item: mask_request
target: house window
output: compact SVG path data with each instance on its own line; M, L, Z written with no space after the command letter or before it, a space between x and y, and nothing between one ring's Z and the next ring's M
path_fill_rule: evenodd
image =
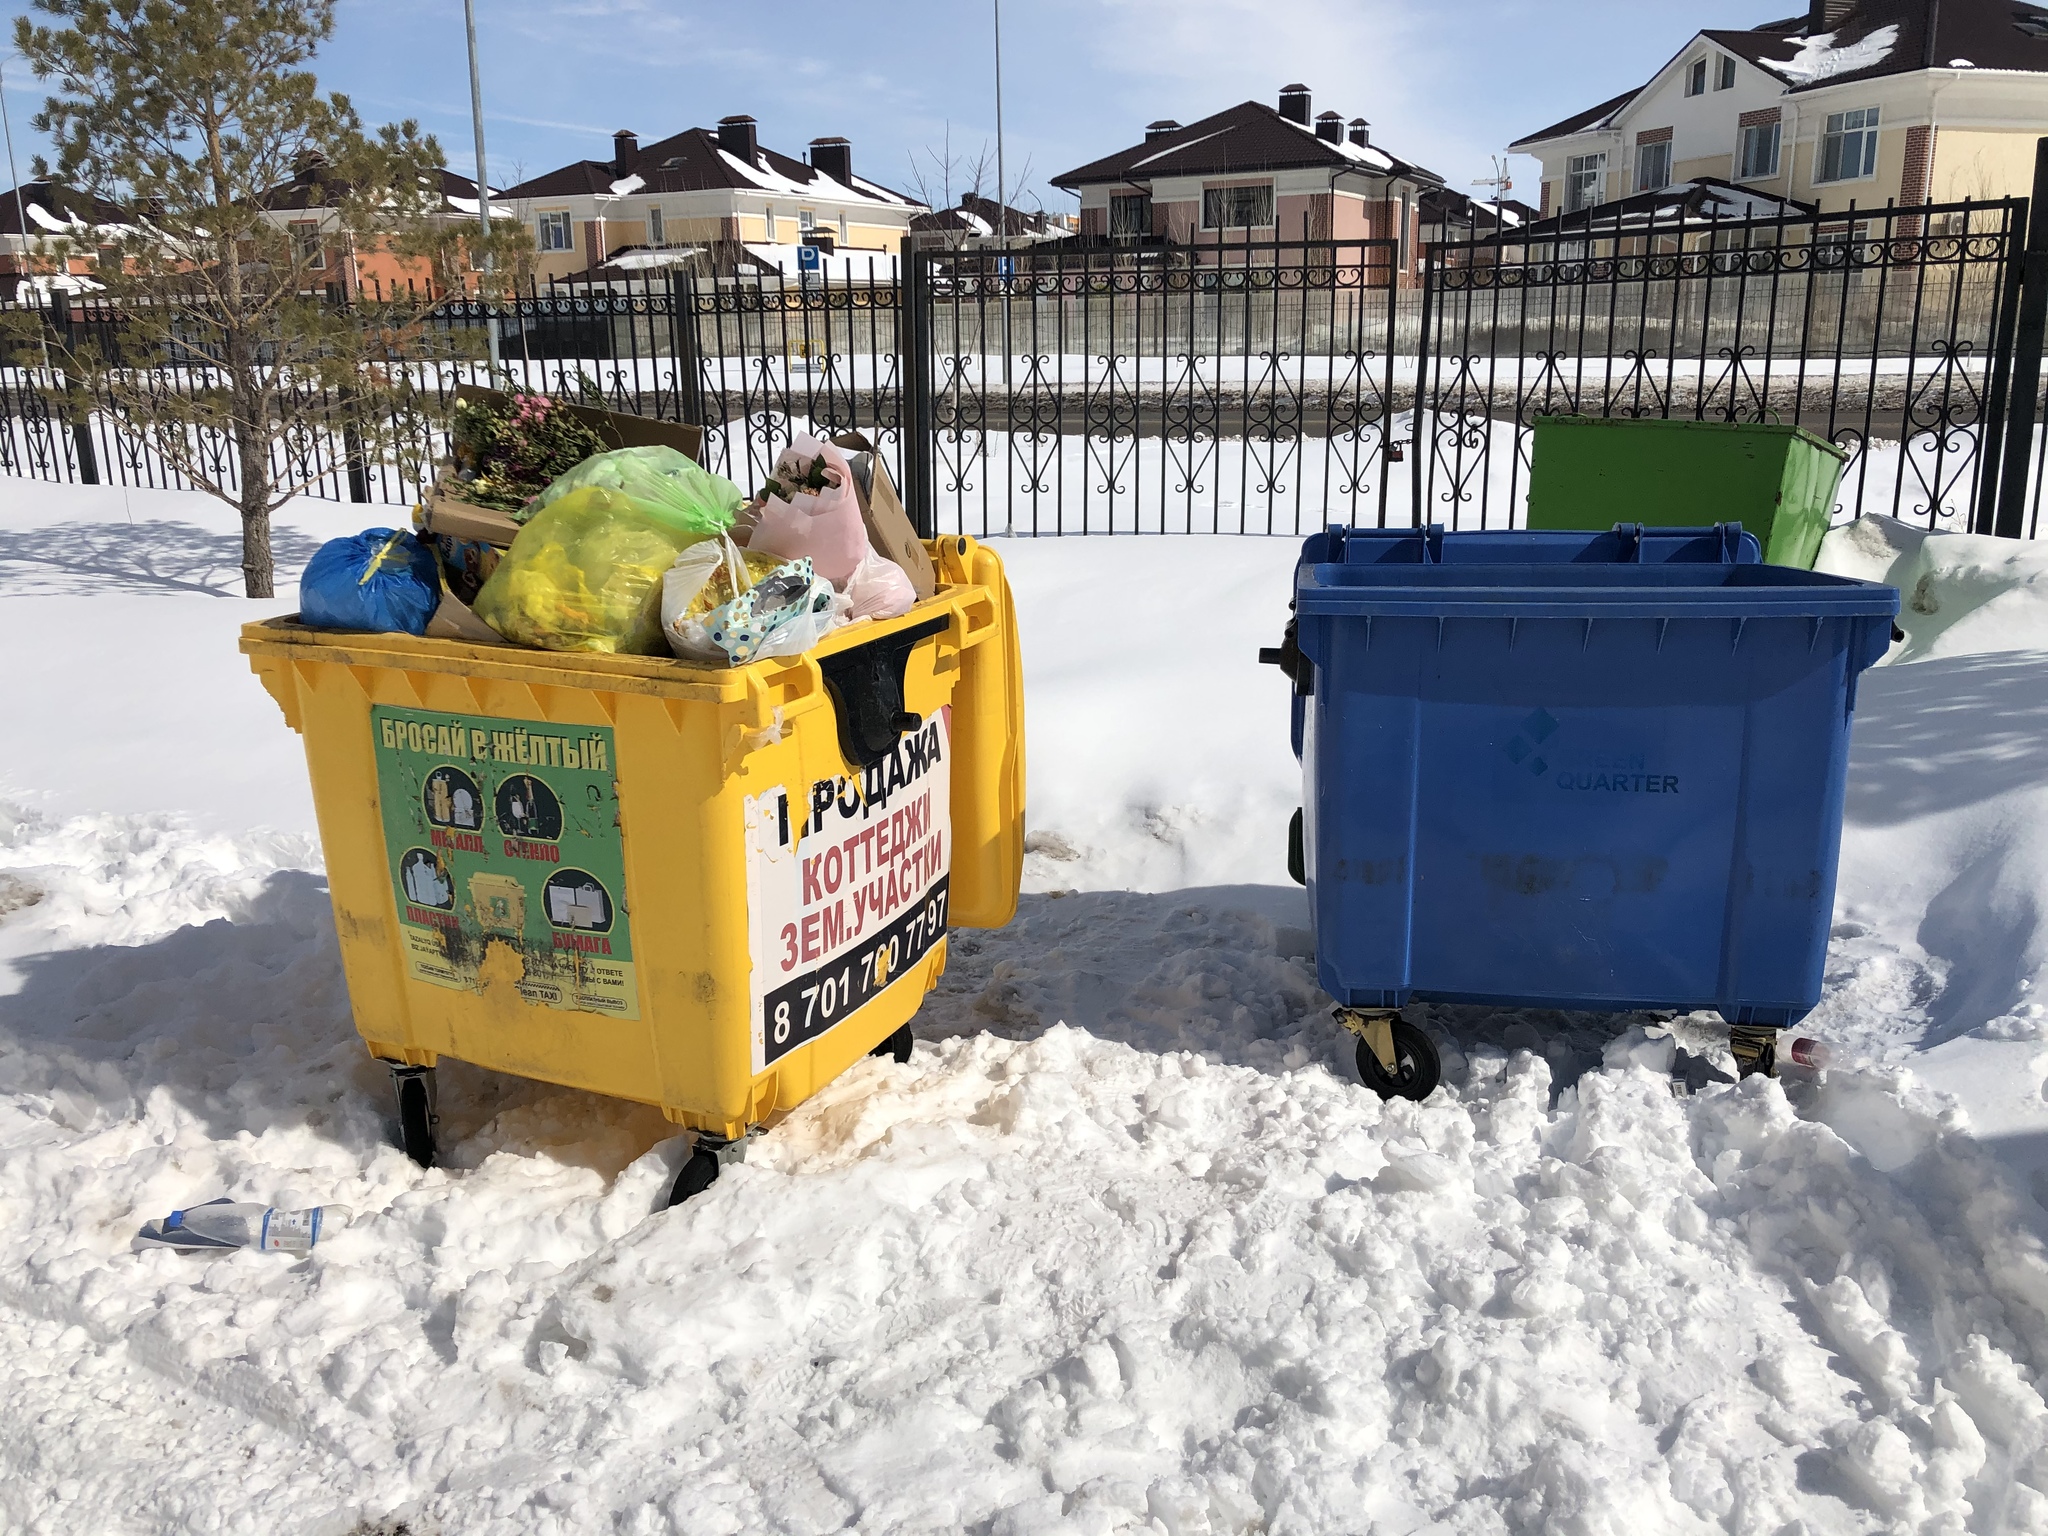
M1641 192L1662 189L1670 183L1671 143L1667 140L1657 143L1639 145L1637 151L1637 176L1636 189Z
M1879 108L1870 107L1829 114L1817 152L1816 182L1833 182L1867 178L1875 174Z
M1732 88L1735 83L1735 59L1725 55L1718 58L1716 73L1715 90L1724 90Z
M1565 212L1577 212L1601 201L1601 186L1606 157L1604 153L1596 153L1568 158L1565 182Z
M658 205L653 205L648 208L647 227L647 238L650 245L658 248L667 245L663 209Z
M1109 234L1114 237L1148 236L1151 232L1151 206L1149 197L1144 195L1112 196L1109 203Z
M1772 123L1746 126L1741 131L1739 178L1744 179L1771 177L1778 173L1778 165L1781 123Z
M544 252L573 250L573 244L569 212L564 211L540 213L538 224L538 248Z
M1708 62L1704 57L1692 62L1687 69L1685 93L1688 97L1703 94L1707 88L1707 78Z
M325 267L324 250L318 221L290 221L289 232L294 260L305 268L317 270Z
M800 234L807 234L813 232L816 227L816 215L814 210L808 209L800 209L798 213L798 225Z
M1268 183L1261 185L1239 186L1205 189L1203 196L1203 226L1212 229L1272 227L1275 223L1273 186Z

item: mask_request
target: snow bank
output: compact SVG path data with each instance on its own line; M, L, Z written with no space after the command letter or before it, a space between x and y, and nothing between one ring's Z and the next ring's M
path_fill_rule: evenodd
M1418 1008L1444 1051L1448 1087L1421 1106L1364 1092L1314 979L1303 900L1279 863L1296 787L1282 677L1253 659L1284 622L1292 541L1202 538L1002 541L1025 627L1033 889L1006 930L955 935L911 1064L867 1060L756 1143L709 1193L676 1212L657 1208L685 1148L656 1111L449 1063L440 1074L444 1168L421 1172L392 1145L386 1075L360 1050L306 823L249 809L263 779L301 783L298 747L230 644L251 605L202 590L151 593L143 534L115 592L91 600L41 585L0 605L50 681L0 677L13 771L45 798L0 811L0 1355L0 1527L29 1531L577 1532L1535 1532L2026 1531L2048 1529L2048 1258L2030 1148L2048 1148L2048 1013L2034 1003L2048 766L2048 686L2033 654L2029 550L1865 526L1830 538L1828 563L1933 575L1897 660L1862 681L1829 995L1813 1025L1859 1062L1817 1084L1754 1081L1672 1096L1678 1052L1728 1064L1716 1022ZM128 1253L140 1221L212 1194L355 1207L360 1218L305 1260ZM149 784L204 816L146 814ZM35 560L0 566L0 582L57 580ZM47 526L113 520L80 504Z
M2048 650L2048 544L1961 533L1931 532L1883 515L1870 514L1830 532L1816 562L1816 570L1891 584L1902 593L1902 610L1896 622L1907 638L1885 659L1898 662L2006 651Z

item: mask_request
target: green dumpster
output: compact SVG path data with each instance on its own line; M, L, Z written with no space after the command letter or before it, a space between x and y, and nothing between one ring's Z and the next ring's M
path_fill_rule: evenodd
M1762 545L1767 563L1810 570L1828 527L1847 452L1800 427L1781 424L1543 415L1535 421L1527 525L1533 529L1604 531L1619 523L1688 528L1738 520Z

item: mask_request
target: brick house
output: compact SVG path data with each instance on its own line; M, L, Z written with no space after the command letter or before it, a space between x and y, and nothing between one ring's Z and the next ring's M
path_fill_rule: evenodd
M347 192L326 161L309 157L291 180L272 188L263 196L262 206L271 223L286 229L305 258L308 274L345 296L411 286L438 298L453 282L433 272L425 261L398 256L373 244L340 235L337 204ZM437 172L440 209L437 218L453 224L472 225L479 215L476 182L444 168ZM511 217L501 193L492 203L494 217Z
M2048 10L2015 0L1813 0L1807 12L1745 31L1699 31L1647 82L1529 135L1509 146L1542 161L1542 212L1569 214L1706 177L1832 214L1847 208L2028 195L2037 138L2048 131Z
M1399 242L1399 269L1412 277L1420 241L1420 203L1425 194L1444 185L1443 178L1372 143L1368 122L1329 110L1312 117L1310 91L1297 83L1281 90L1277 108L1249 100L1185 126L1169 120L1148 124L1142 142L1054 177L1053 183L1080 198L1080 237L1083 242L1157 242L1178 245L1241 241L1391 239Z
M693 128L643 146L631 131L616 132L610 160L578 160L507 188L500 196L533 231L543 280L663 265L667 254L696 249L716 252L722 264L752 256L774 265L774 251L806 243L894 255L923 204L855 174L851 143L840 137L813 139L805 161L762 147L753 117L734 114L711 129Z

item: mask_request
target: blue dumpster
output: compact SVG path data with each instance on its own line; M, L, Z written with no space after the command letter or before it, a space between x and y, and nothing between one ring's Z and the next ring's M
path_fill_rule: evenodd
M1762 564L1757 541L1733 524L1695 531L1619 527L1608 533L1331 530L1307 539L1296 573L1296 744L1305 782L1300 854L1314 923L1320 982L1344 1010L1393 1010L1413 999L1569 1009L1713 1009L1754 1038L1801 1019L1819 1000L1836 873L1849 729L1858 674L1885 654L1900 598L1889 586Z

